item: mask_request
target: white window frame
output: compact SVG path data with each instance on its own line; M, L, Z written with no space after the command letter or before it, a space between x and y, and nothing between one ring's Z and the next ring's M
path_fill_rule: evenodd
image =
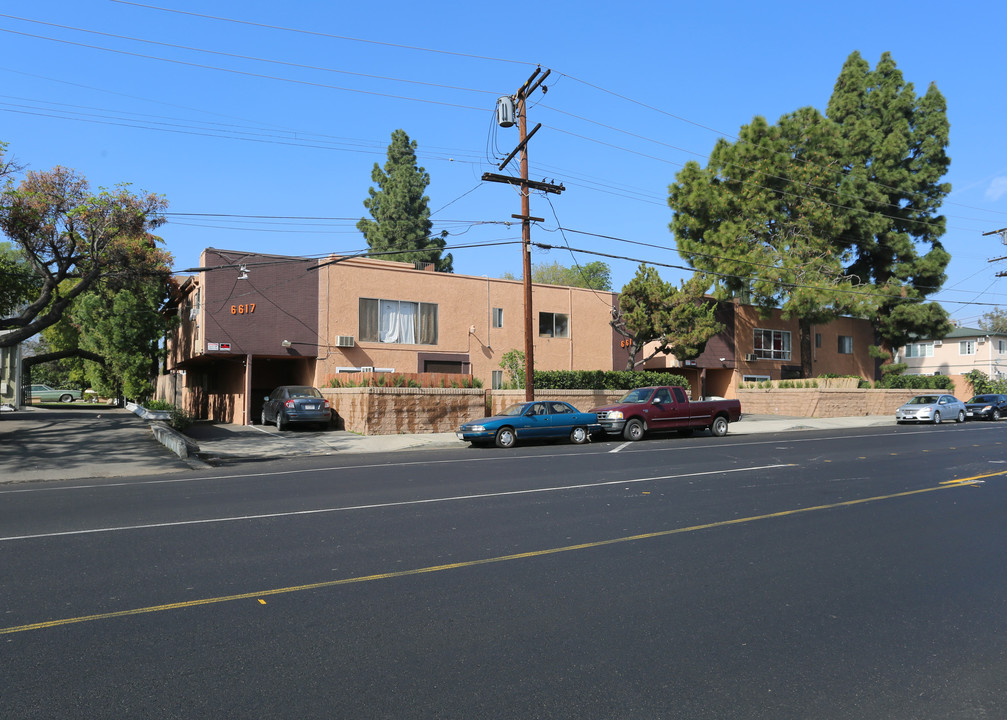
M959 355L965 356L970 355L975 355L977 348L975 340L963 340L959 342Z
M491 389L497 390L503 388L503 380L504 370L492 370L491 373Z
M504 309L494 307L491 311L491 328L502 328L504 320Z
M905 346L905 358L913 358L932 357L934 353L934 344L932 343L910 343Z
M791 331L755 328L753 332L753 344L754 354L760 359L781 360L788 361L792 359ZM780 348L776 350L778 337ZM766 341L767 337L769 339L768 348Z
M742 381L747 383L750 382L755 383L767 381L771 381L771 376L767 375L742 375Z

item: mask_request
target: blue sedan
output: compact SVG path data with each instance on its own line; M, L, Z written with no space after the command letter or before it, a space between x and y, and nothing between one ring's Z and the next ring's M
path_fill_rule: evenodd
M460 427L456 434L458 438L476 445L493 443L502 448L512 448L519 439L544 439L567 438L574 444L583 444L590 439L591 434L602 431L595 413L583 413L568 403L559 401L536 401L512 405L498 415L467 422Z

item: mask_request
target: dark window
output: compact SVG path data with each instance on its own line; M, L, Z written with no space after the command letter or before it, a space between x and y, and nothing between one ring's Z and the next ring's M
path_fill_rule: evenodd
M423 372L461 374L465 372L462 362L455 361L433 360L425 360Z
M565 338L569 337L569 315L557 313L539 312L539 337L548 337Z

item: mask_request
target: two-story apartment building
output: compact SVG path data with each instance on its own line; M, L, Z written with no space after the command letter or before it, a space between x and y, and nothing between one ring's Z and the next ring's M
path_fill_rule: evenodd
M370 371L390 373L458 373L478 378L485 387L498 388L506 380L501 364L504 353L525 348L524 294L522 281L435 272L411 264L361 258L332 257L322 260L213 249L202 253L200 273L179 281L173 304L181 323L168 339L168 365L185 408L198 417L248 424L258 417L263 397L280 384L308 384L322 387L343 374ZM721 302L716 310L726 329L708 342L705 353L681 367L672 355L660 355L647 363L647 369L671 368L689 378L694 395L734 396L739 381L797 377L801 364L796 321L782 320L778 311L764 319L754 307ZM531 293L535 368L541 370L623 370L627 364L627 353L610 324L618 293L535 283ZM815 329L814 372L871 375L874 365L867 352L872 332L867 321L845 318Z
M917 375L963 375L975 370L980 370L992 379L1002 377L1007 371L1007 334L989 333L976 328L956 327L943 338L917 340L900 348L894 361L905 363L907 367L906 373Z

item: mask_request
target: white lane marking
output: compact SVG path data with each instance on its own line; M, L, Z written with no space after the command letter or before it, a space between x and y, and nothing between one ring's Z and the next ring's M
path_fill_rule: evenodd
M359 510L378 509L523 495L529 494L577 490L616 485L623 485L653 481L679 479L781 468L794 466L790 464L769 465L640 478L623 479L603 482L499 492L372 504L239 516L109 527L16 536L0 537L0 542L60 537L147 529L175 527L302 516Z
M607 452L611 453L615 453L620 451L631 444L631 442L626 442L609 451Z

